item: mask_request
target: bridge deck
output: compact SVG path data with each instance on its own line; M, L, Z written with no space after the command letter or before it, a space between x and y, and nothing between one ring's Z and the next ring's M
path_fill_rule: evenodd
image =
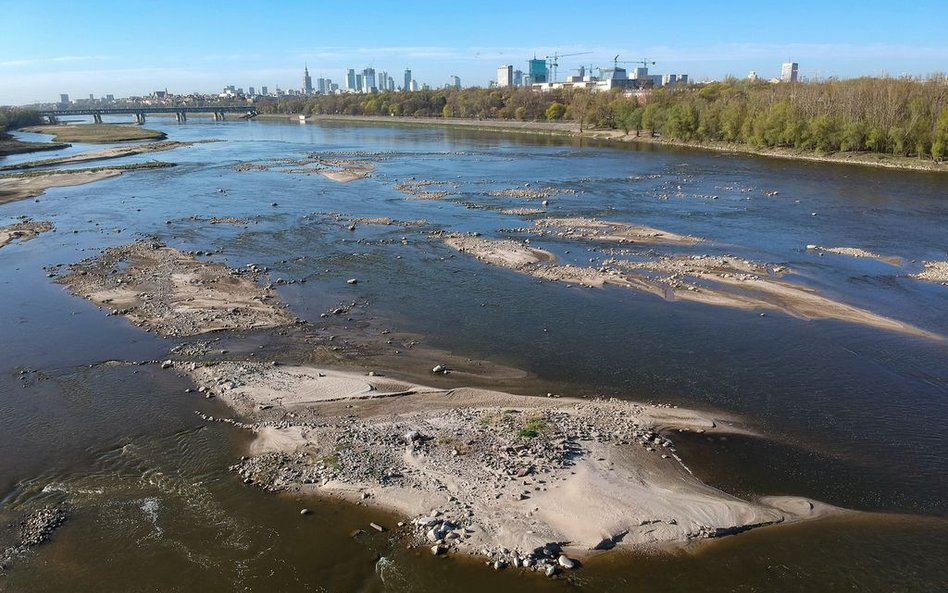
M251 106L182 106L180 107L142 107L120 108L92 108L39 111L40 115L45 116L94 115L117 114L168 113L172 114L179 113L248 113L257 111Z

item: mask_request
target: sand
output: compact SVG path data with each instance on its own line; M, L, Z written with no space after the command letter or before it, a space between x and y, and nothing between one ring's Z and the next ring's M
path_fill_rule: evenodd
M68 274L57 279L74 294L81 296L147 330L166 336L188 336L221 330L242 330L275 327L292 323L295 319L276 303L274 291L255 283L253 273L232 270L221 264L201 262L177 250L152 241L140 241L132 244L104 250L100 256L72 265Z
M731 417L616 400L528 397L475 388L440 389L359 373L300 366L279 366L250 362L226 362L207 367L177 360L174 367L190 374L203 393L217 395L241 413L238 425L256 433L250 456L233 468L248 482L269 490L321 493L384 507L415 520L416 536L426 545L513 562L513 557L526 558L550 542L564 543L574 558L615 546L635 548L677 546L761 526L814 518L841 511L814 501L791 497L743 501L706 485L695 478L663 431L680 430L748 433ZM441 524L453 525L459 536L429 538L435 511Z
M536 221L536 233L541 236L552 234L558 237L603 242L655 244L668 244L689 245L698 244L702 240L695 237L679 235L671 232L640 225L594 219L574 217L575 218L547 218Z
M679 300L738 309L778 312L809 320L821 319L838 320L939 341L945 340L944 336L829 298L816 290L782 279L789 269L730 257L694 256L666 256L632 260L611 258L596 267L557 264L554 254L515 241L490 239L477 236L437 233L432 235L451 247L492 265L508 268L543 279L596 288L613 285L651 293L671 301Z
M824 247L816 245L807 245L807 251L831 253L839 255L843 255L851 257L872 259L894 265L902 265L902 258L893 256L882 256L860 248L848 247Z
M29 219L25 219L20 222L5 226L0 228L0 249L15 240L23 242L29 241L39 235L40 233L47 232L53 229L53 225L47 221L33 221Z
M0 170L18 170L63 164L69 164L126 157L141 154L165 151L183 147L193 146L194 142L163 141L124 147L117 147L88 152L70 156L33 161L0 167Z
M51 173L47 175L43 175L24 177L6 177L0 178L0 204L42 195L47 189L59 187L67 187L81 185L117 176L122 174L122 170L100 170L72 173Z
M948 261L928 261L924 263L924 271L917 273L909 277L919 280L944 284L948 286Z

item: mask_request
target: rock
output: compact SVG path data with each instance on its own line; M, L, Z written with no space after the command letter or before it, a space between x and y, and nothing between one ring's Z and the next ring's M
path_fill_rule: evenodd
M421 434L417 431L413 430L405 433L403 437L406 443L410 444L419 439Z
M557 572L557 566L552 564L547 566L545 570L545 574L549 577L551 577L555 576Z
M164 369L168 369L172 367L173 365L173 361L169 359L170 360L166 360L161 363L161 368Z
M354 278L352 278L347 280L347 284L353 285L358 283L358 280Z
M441 555L445 553L446 549L444 546L440 545L435 545L431 547L431 550L432 554L436 556Z
M384 532L385 528L378 524L371 521L370 526L372 528L379 532Z
M447 369L445 365L439 364L432 368L432 373L436 374L440 373L444 373L448 370Z
M493 564L493 568L496 570L501 570L505 568L506 568L507 564L502 560L496 560Z
M303 508L300 512L301 515L306 515L310 514L311 511L309 509Z
M575 568L575 562L566 556L561 554L558 558L558 564L565 569L571 569Z

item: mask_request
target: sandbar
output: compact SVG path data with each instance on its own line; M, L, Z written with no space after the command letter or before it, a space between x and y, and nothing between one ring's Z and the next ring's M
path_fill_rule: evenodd
M232 270L223 264L203 262L156 241L140 241L131 244L104 250L99 256L71 265L68 274L57 279L73 293L108 309L112 315L122 315L135 325L164 336L188 336L221 330L242 330L275 327L292 323L295 319L279 305L272 290L255 282L255 273L250 270Z
M413 519L406 529L433 553L457 552L485 556L494 561L540 566L549 561L539 550L554 543L576 558L614 547L641 549L679 546L763 526L819 517L844 511L804 498L780 497L743 500L701 483L692 473L666 433L673 430L749 434L735 419L722 415L616 400L521 396L478 388L440 389L361 372L249 362L223 362L209 366L176 360L173 367L190 375L203 394L217 396L240 412L241 420L225 420L255 433L248 456L232 468L245 482L267 490L325 494L386 508Z
M40 233L47 232L53 229L53 225L47 221L34 221L27 219L14 224L0 227L0 249L15 240L23 242L29 241L39 235Z

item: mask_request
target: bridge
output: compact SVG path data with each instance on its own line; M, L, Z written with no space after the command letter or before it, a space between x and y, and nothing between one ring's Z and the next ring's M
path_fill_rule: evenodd
M141 107L117 108L82 108L39 111L40 115L47 118L51 124L56 124L59 117L79 115L91 115L95 123L102 123L102 114L125 114L134 115L137 124L145 124L145 113L157 114L162 113L174 113L178 122L186 122L188 113L212 113L215 121L224 119L225 113L241 113L243 119L250 119L257 115L256 109L251 106L173 106L168 107L160 106L143 106Z

